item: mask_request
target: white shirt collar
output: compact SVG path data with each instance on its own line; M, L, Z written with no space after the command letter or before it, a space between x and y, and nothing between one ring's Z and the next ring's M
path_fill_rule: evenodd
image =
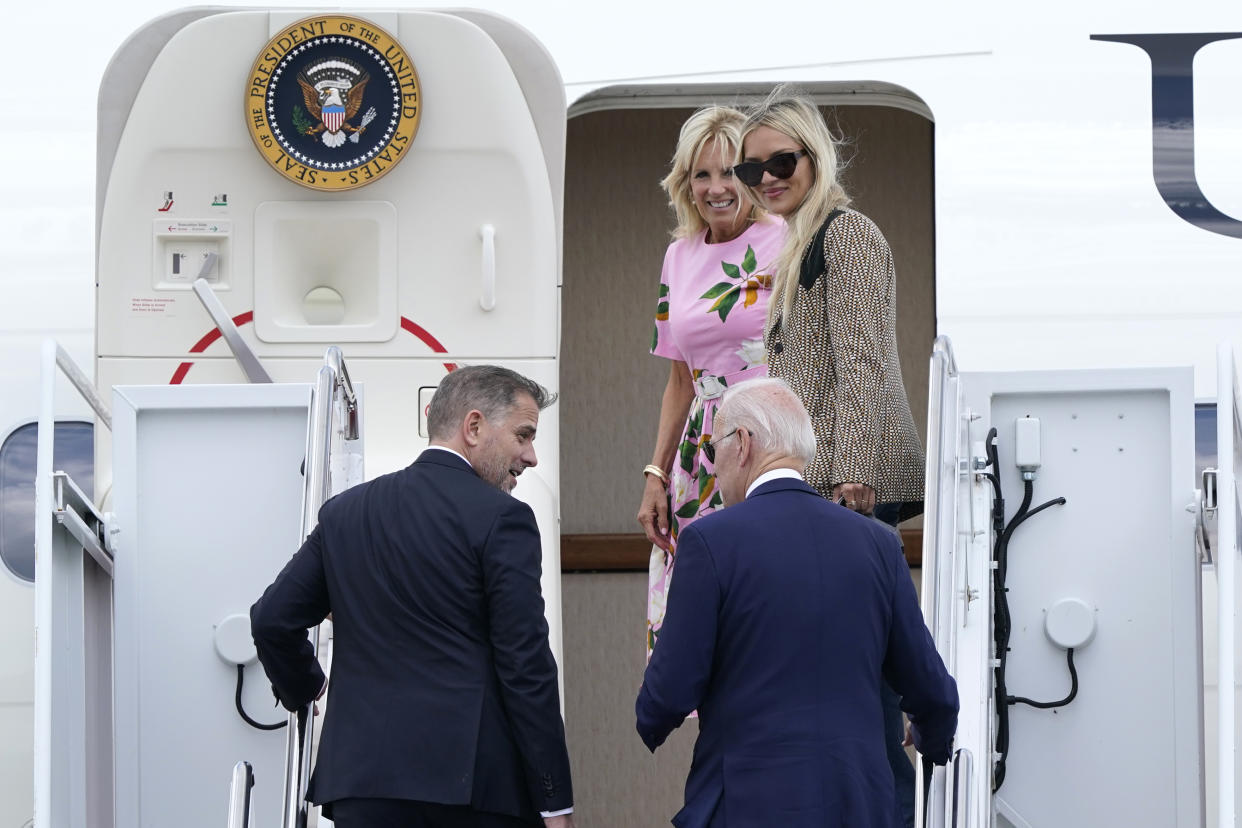
M426 449L430 450L432 449L447 452L459 458L465 462L473 469L472 465L467 458L455 450L445 446L439 445L428 445Z
M778 468L765 472L755 479L746 490L746 497L749 497L754 490L760 486L768 482L779 479L792 479L803 480L802 475L794 469L790 468Z

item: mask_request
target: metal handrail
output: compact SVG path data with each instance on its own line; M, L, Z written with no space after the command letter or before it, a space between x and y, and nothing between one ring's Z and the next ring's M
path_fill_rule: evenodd
M336 377L336 381L343 395L347 413L344 437L348 440L356 440L359 435L358 410L357 396L340 348L336 346L330 346L325 353L325 364L333 368Z
M35 591L36 635L48 635L54 625L54 609L49 585L53 583L53 529L50 517L57 507L56 480L53 467L55 424L55 390L57 369L63 374L92 409L101 423L112 430L111 412L90 380L58 342L48 339L43 342L40 401L37 434L37 452L35 494L35 512L37 516L35 532L35 581L45 587ZM35 703L35 720L34 815L40 823L51 818L53 773L50 746L54 744L50 705ZM35 700L46 700L51 698L53 680L51 659L37 654L35 665ZM110 558L106 553L100 559Z
M199 275L192 284L192 288L245 374L249 383L271 383L272 379L260 362L257 356L242 337L240 332L205 277L214 268L218 254L208 253Z
M947 336L936 337L932 350L929 383L926 468L924 494L925 536L924 547L924 572L930 574L930 582L924 577L924 593L925 619L932 631L937 647L945 658L951 658L949 650L951 634L949 619L945 615L947 608L942 591L943 580L946 575L951 578L951 570L945 569L949 564L943 552L952 548L953 534L945 531L946 516L941 513L941 481L944 474L957 474L957 468L945 468L946 463L955 466L957 422L945 413L950 382L957 377L958 371L951 343ZM946 461L946 447L950 453Z
M358 439L358 411L357 398L340 349L334 346L327 350L323 365L317 373L311 404L307 441L301 536L304 541L316 527L319 509L331 494L331 456L336 394L341 394L346 414L342 426L346 440ZM301 710L290 714L287 730L286 760L282 827L287 828L306 828L308 812L306 796L314 753L313 706L312 701ZM309 634L313 653L318 658L319 630L318 625Z
M927 429L927 456L924 496L924 522L923 596L924 616L938 650L952 670L953 662L953 642L952 605L954 532L952 515L941 514L944 508L955 509L952 493L948 494L948 503L943 503L942 491L946 474L957 480L957 420L954 411L956 399L953 390L958 371L950 340L945 336L938 336L933 345L930 366ZM943 828L945 823L948 776L947 768L931 769L932 777L928 790L929 797L922 810L928 828Z
M955 356L950 339L947 335L941 334L936 337L933 343L932 355L934 360L938 354L945 362L948 376L955 377L959 374Z
M1217 721L1218 743L1217 766L1218 788L1218 827L1231 828L1236 824L1235 758L1236 750L1235 721L1235 686L1236 676L1235 653L1236 597L1235 575L1238 551L1237 448L1242 445L1240 422L1239 388L1232 345L1222 342L1217 351L1217 504L1217 526L1218 548L1216 555L1218 646L1218 716Z
M254 784L254 776L250 762L240 761L235 764L232 772L230 790L228 820L227 824L228 828L249 828L250 822L252 789Z
M957 750L953 763L954 769L954 787L952 803L952 821L953 828L970 828L971 805L974 768L973 763L973 756L969 750L963 748Z
M54 472L54 518L70 532L101 569L111 578L114 572L114 558L101 535L104 520L91 501L64 471ZM79 512L85 515L91 522L85 521Z
M100 396L94 384L79 367L59 343L49 340L48 347L55 347L55 364L72 384L76 390L92 408L101 423L111 430L112 426L112 418L109 408Z

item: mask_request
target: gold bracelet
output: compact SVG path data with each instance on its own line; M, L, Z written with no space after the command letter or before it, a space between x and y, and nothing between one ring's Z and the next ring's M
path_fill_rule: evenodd
M668 475L663 469L653 464L649 464L644 467L643 472L644 476L649 475L653 475L661 481L666 489L669 484L669 479Z

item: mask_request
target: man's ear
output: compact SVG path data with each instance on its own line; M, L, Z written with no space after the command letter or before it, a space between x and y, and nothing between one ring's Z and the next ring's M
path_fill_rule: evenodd
M751 435L748 430L739 428L736 437L738 446L739 458L739 467L745 466L752 454L753 446L751 439Z
M481 442L481 432L485 419L484 415L478 410L471 410L462 421L462 437L465 444L470 447L475 447Z

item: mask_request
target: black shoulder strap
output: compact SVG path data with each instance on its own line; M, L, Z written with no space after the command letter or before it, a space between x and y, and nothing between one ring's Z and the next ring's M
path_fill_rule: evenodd
M802 260L799 278L799 285L808 290L814 283L827 269L827 263L825 254L826 236L829 228L834 219L844 212L839 209L834 209L828 216L817 232Z

